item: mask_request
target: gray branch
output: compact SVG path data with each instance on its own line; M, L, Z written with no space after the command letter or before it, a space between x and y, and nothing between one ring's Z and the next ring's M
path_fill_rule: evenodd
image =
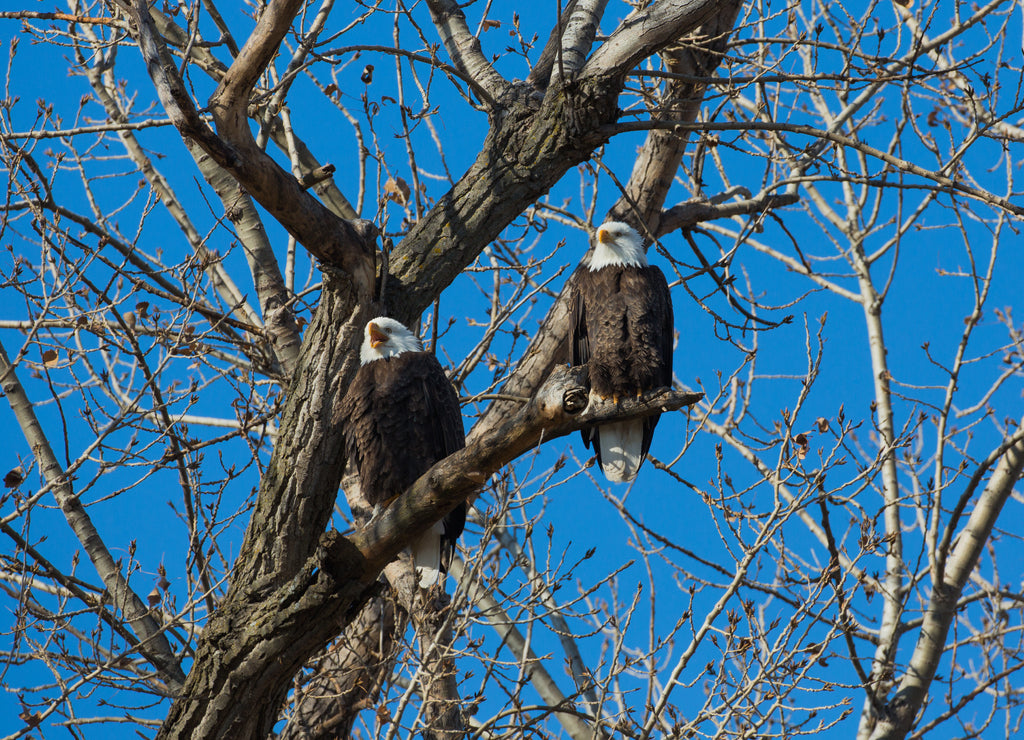
M464 14L459 4L453 0L428 0L427 4L434 24L437 29L446 51L456 67L467 77L475 82L475 90L481 94L489 109L495 110L499 99L503 98L510 87L509 83L497 72L482 53L479 39L470 31Z
M690 228L708 221L746 215L754 215L777 208L788 206L799 202L799 196L795 194L774 194L760 193L755 196L725 203L715 203L709 200L694 200L678 204L664 211L661 216L660 229L665 233L679 229Z
M720 10L721 0L668 0L651 4L630 14L604 44L595 51L582 70L583 76L598 76L608 74L624 74L638 63L709 19L712 15Z
M620 400L618 405L592 398L588 404L588 390L585 379L587 366L568 368L562 366L555 369L533 398L510 420L474 438L466 447L441 461L420 477L412 487L379 517L353 535L352 541L373 568L378 569L394 558L400 549L475 491L494 473L541 442L564 436L590 425L642 417L659 412L671 412L698 402L704 394L662 388L643 395L639 400Z
M993 528L1004 505L1009 498L1024 469L1024 438L1008 449L1001 459L964 528L959 535L948 558L942 582L934 585L915 648L906 672L895 695L888 703L886 716L879 719L871 736L872 740L898 740L906 736L923 705L943 654L950 627L958 609L958 604L968 580L989 540Z
M360 295L371 296L374 288L374 259L371 245L376 236L376 228L370 222L342 220L308 193L295 178L258 147L249 128L248 103L253 86L280 44L300 3L293 0L269 5L259 18L258 26L210 99L209 106L218 130L217 135L202 121L160 36L156 31L145 0L133 0L132 13L138 43L161 103L182 135L191 139L228 172L301 243L323 262L339 267L350 275Z
M153 619L144 601L132 590L81 501L75 494L53 450L2 344L0 344L0 386L39 465L42 473L52 488L54 496L70 527L75 534L110 594L116 609L123 612L139 640L138 650L160 673L172 695L180 691L185 681L185 675L180 664L159 624Z
M561 38L561 59L555 61L552 72L551 86L554 87L564 80L572 80L585 63L594 41L608 0L581 0L573 5L572 10L566 9L568 20L564 14L561 19L566 26Z
M557 710L573 706L558 686L542 661L529 645L514 621L502 607L500 602L475 574L466 571L461 560L456 559L452 564L452 575L464 583L467 595L519 662L527 667L525 673L542 700L554 709L554 714L573 740L591 740L595 735L595 731L577 710L570 712Z

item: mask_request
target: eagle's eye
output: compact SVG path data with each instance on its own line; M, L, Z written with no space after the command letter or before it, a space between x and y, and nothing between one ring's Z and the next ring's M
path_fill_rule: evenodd
M389 327L385 329L385 332L389 335L391 335L393 330L391 329L393 328Z

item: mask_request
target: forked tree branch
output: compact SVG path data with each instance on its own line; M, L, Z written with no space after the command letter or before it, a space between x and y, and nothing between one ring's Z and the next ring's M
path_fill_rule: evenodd
M224 302L240 313L243 320L265 329L280 367L276 372L290 378L297 360L300 340L297 325L290 309L283 279L271 247L269 237L251 200L237 182L193 141L186 138L184 143L199 169L221 199L228 219L232 222L241 241L249 264L262 315L255 312L231 278L222 261L208 249L186 210L166 179L157 169L132 132L122 130L117 132L127 152L175 220L199 259L200 263ZM88 76L94 91L110 118L116 121L127 120L127 111L123 110L113 92L114 78L110 71L98 63L88 67ZM87 27L84 32L89 38L93 51L101 47L99 40ZM86 64L84 55L80 55L82 65Z
M248 104L253 85L269 62L301 3L296 0L270 4L261 16L256 29L210 99L210 106L219 136L202 121L150 16L146 0L132 0L131 10L137 41L160 100L182 135L192 139L229 173L301 243L317 258L348 273L358 293L366 298L372 297L374 286L374 258L373 243L377 234L373 223L359 220L351 221L339 218L308 193L298 181L257 146L248 125Z
M460 4L452 0L428 0L427 4L431 17L446 51L456 67L468 78L474 81L473 89L480 94L489 111L496 112L498 107L498 101L505 97L511 86L494 68L482 53L479 39L470 30Z
M376 576L411 542L509 462L541 442L577 431L587 425L676 410L700 401L702 394L659 389L637 399L587 404L586 366L557 370L514 418L433 466L385 512L346 539L334 531L324 534L316 551L288 581L275 588L271 582L233 591L210 621L199 644L193 668L158 737L163 738L210 738L263 737L271 730L291 678L307 658L320 650L356 617L366 600L376 592ZM245 695L245 710L236 699ZM244 602L247 594L260 598Z

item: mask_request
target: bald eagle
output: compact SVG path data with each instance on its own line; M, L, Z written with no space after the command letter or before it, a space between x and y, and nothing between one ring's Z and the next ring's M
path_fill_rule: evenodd
M355 463L366 500L376 508L390 504L393 499L402 494L435 463L466 446L457 393L434 355L423 351L419 339L406 327L394 319L379 316L367 323L360 351L361 365L342 402L341 413L348 457ZM456 542L464 527L467 506L463 501L412 545L412 553L421 588L433 585L447 569Z
M597 229L589 263L579 272L570 294L571 340L571 364L587 364L591 391L599 397L617 402L672 383L673 318L670 293L665 276L658 268L648 264L640 235L624 222L607 222ZM640 419L606 424L581 430L586 447L593 443L598 462L608 481L623 482L634 479L649 449L659 413Z

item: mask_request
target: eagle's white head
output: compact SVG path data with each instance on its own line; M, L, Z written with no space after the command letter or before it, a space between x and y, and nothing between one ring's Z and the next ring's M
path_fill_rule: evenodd
M376 360L396 356L404 352L413 351L422 351L421 341L407 328L397 320L387 317L377 317L367 323L364 334L364 340L360 349L360 356L361 364L365 365Z
M606 222L599 227L595 234L595 249L590 261L589 269L593 271L610 266L644 266L648 264L641 236L631 227L627 224L622 222Z

